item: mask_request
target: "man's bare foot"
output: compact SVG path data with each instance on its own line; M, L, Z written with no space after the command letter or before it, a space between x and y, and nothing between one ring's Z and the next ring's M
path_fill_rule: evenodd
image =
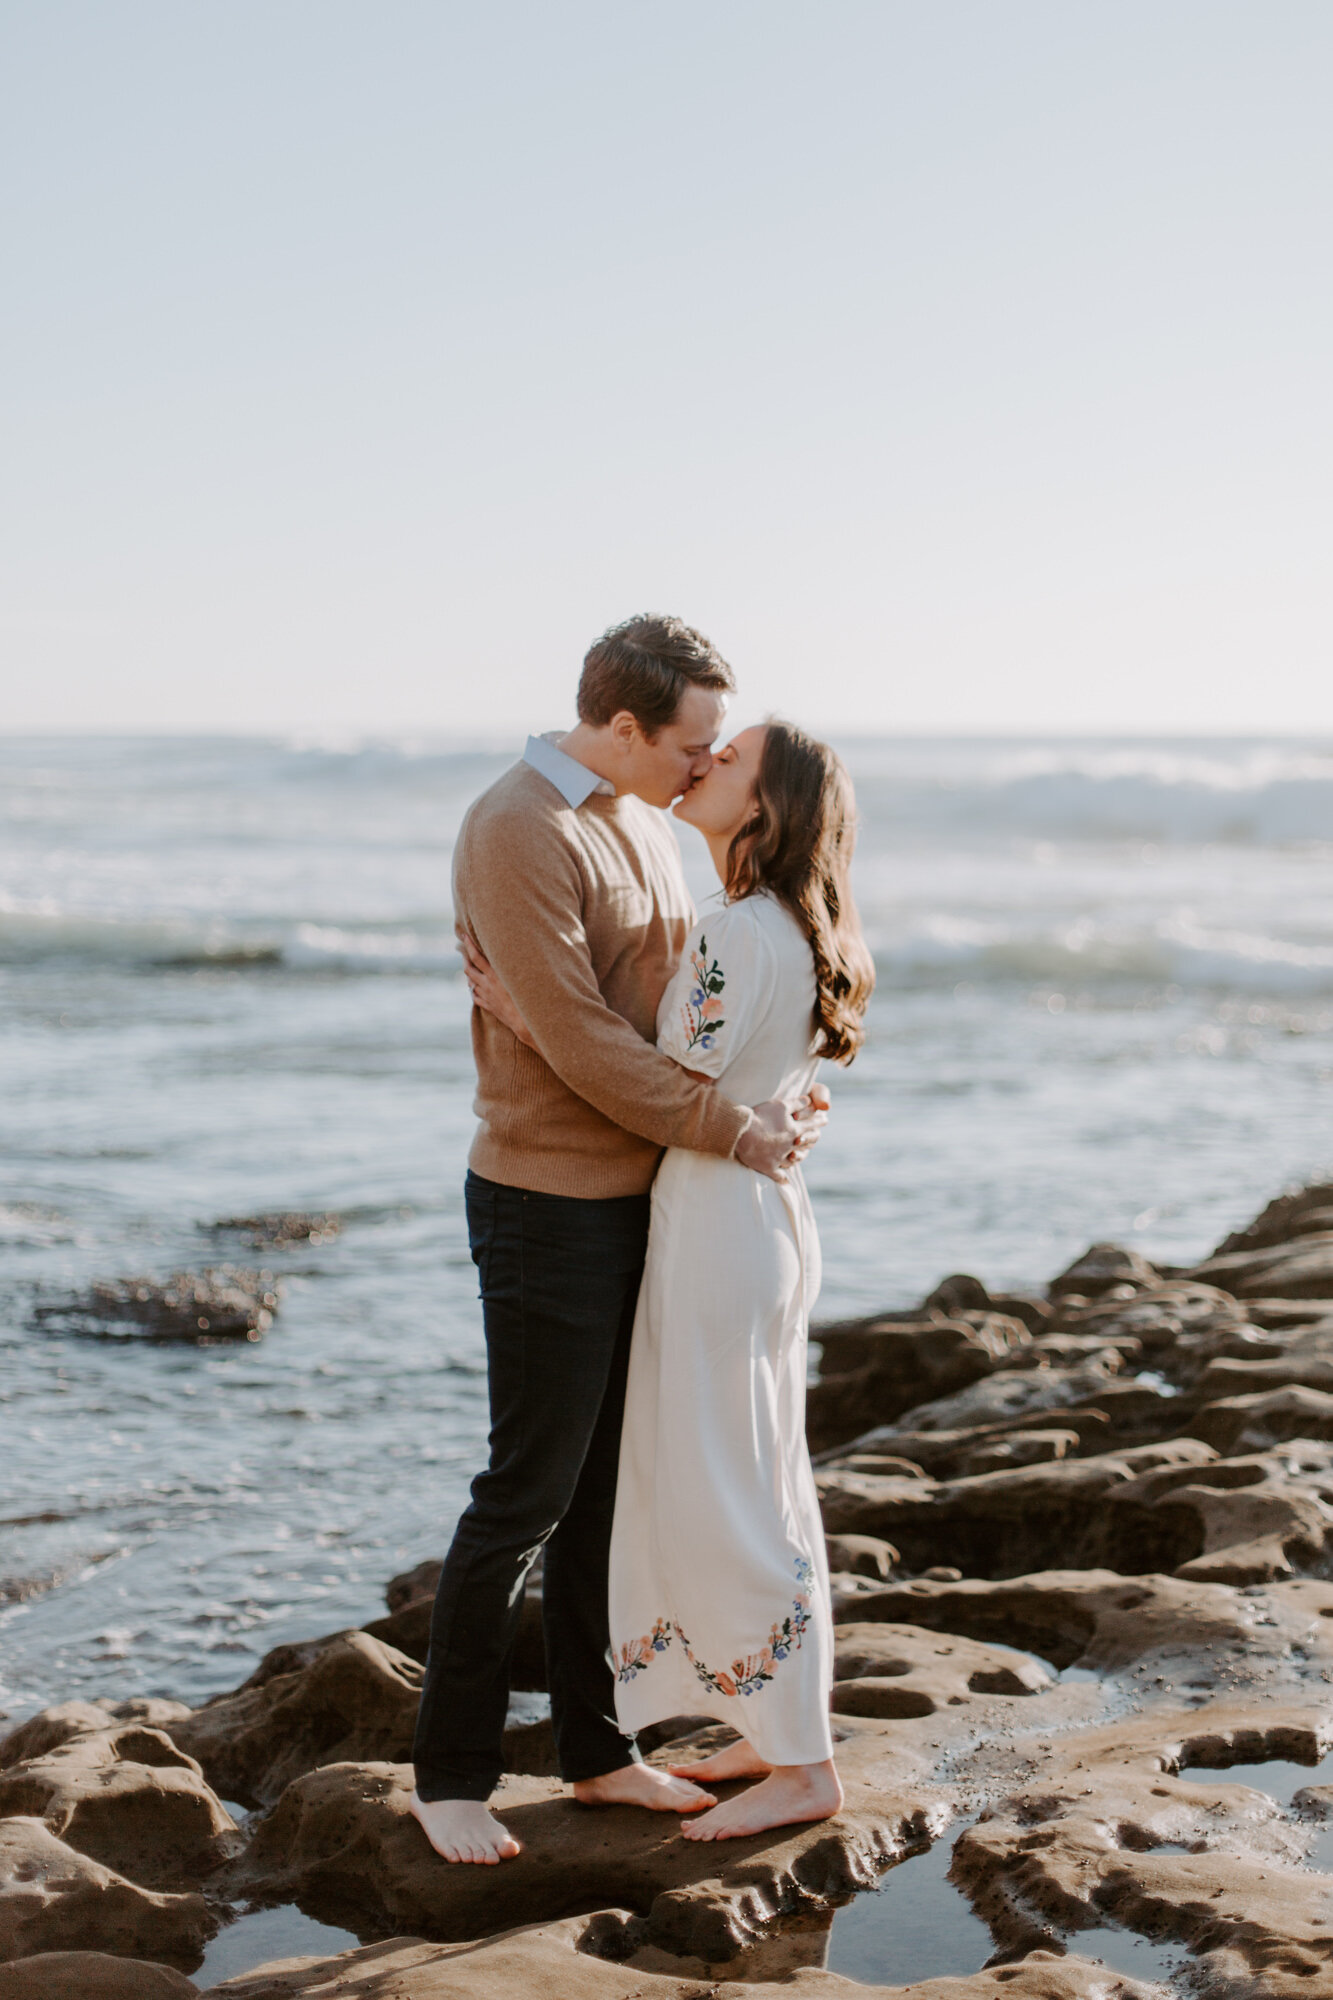
M449 1862L494 1865L517 1856L521 1850L520 1845L482 1802L459 1799L424 1802L414 1790L409 1801L411 1812L423 1829L436 1852Z
M690 1782L643 1763L631 1763L617 1770L589 1780L575 1782L572 1787L575 1798L587 1805L606 1805L627 1804L660 1811L686 1812L717 1804L714 1796Z
M760 1757L748 1740L742 1738L736 1743L728 1746L714 1755L690 1765L673 1764L668 1767L673 1773L696 1782L721 1783L748 1777L764 1777L774 1768Z
M743 1837L781 1826L833 1817L842 1808L844 1793L832 1761L825 1763L772 1769L763 1781L681 1828L685 1839L709 1841Z

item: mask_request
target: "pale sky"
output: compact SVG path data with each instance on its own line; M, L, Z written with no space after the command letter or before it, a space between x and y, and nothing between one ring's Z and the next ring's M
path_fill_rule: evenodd
M770 707L837 731L1333 731L1333 7L1325 0L682 0L664 8L613 0L5 0L0 6L0 728L512 733L565 720L582 651L603 625L639 609L672 609L708 631L742 676L742 713Z

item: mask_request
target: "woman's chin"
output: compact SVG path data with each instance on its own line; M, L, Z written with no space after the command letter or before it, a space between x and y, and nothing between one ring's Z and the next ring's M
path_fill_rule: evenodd
M689 809L691 794L687 792L671 808L673 816L687 823L692 823L692 816Z

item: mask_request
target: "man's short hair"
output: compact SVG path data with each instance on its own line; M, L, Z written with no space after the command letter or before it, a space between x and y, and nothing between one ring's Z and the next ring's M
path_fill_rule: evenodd
M618 712L629 711L649 739L672 721L689 686L733 693L736 682L731 668L706 637L674 616L645 614L626 619L605 632L586 653L578 691L577 710L580 721L595 726L606 726Z

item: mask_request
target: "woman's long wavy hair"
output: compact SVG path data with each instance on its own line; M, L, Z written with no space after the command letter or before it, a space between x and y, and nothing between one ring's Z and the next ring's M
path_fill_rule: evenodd
M734 837L729 848L725 889L731 902L766 890L788 909L807 936L813 953L817 986L814 1020L819 1055L840 1063L850 1063L864 1041L863 1019L875 982L874 962L865 944L850 887L850 868L855 838L855 801L850 778L836 752L784 721L768 721L755 789L753 814Z

